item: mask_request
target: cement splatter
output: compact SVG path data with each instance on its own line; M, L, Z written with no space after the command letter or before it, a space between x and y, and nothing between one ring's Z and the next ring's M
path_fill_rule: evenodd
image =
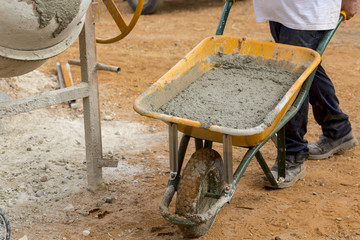
M79 11L81 0L24 0L27 2L31 1L34 5L34 9L39 16L39 28L43 28L49 25L50 21L54 18L58 24L58 26L52 34L54 38L58 36L72 21L76 16Z

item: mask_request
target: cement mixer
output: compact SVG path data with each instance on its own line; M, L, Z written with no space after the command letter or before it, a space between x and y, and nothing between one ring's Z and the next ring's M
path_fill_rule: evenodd
M3 0L0 12L0 77L9 77L21 75L31 71L42 65L46 60L59 54L72 45L79 35L83 27L85 20L85 14L89 7L91 0L21 0L17 1L9 0ZM103 2L113 17L121 32L119 36L109 39L98 39L97 43L110 43L118 41L126 36L134 27L140 15L143 6L143 2L139 1L134 16L128 26L124 21L116 6L112 0L104 0Z
M59 54L67 49L79 36L80 61L76 60L81 67L81 83L68 87L46 92L20 99L12 99L0 90L0 118L27 112L38 109L79 99L83 99L84 111L84 118L88 190L95 191L103 185L102 174L102 167L117 167L117 160L104 158L102 154L102 148L97 71L109 69L96 61L96 43L112 43L120 40L129 34L139 19L145 0L139 0L136 10L129 24L125 22L113 0L102 0L120 30L120 35L107 39L95 39L95 24L98 20L99 8L99 3L93 0L2 0L0 11L0 78L22 75L35 69L43 64L46 60Z
M35 69L44 63L47 59L57 55L67 49L77 38L83 26L84 22L85 14L90 4L91 0L68 0L38 1L22 1L4 0L0 9L0 73L0 77L9 77L24 74Z

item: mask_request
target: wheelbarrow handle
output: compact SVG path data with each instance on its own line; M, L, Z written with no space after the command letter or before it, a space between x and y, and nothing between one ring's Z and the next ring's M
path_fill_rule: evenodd
M232 6L235 2L235 0L227 0L229 1L225 1L225 3L221 17L219 22L218 27L216 31L216 35L223 35L223 34L227 20L229 14Z
M342 22L346 20L347 19L347 15L346 15L345 11L341 11L337 25L334 29L328 31L325 35L323 39L320 43L317 49L315 50L321 55L322 55L331 39Z

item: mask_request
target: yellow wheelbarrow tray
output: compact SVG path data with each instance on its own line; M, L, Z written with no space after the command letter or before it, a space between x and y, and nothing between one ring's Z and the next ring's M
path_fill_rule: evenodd
M304 82L321 61L320 55L315 51L306 48L274 43L227 36L213 36L205 39L171 69L141 95L135 101L134 108L139 114L164 121L165 122L177 124L178 130L189 136L200 139L221 143L223 140L223 134L232 135L232 145L239 146L248 147L256 145L264 141L283 117L294 101ZM278 62L285 62L292 66L291 72L298 72L300 68L305 70L288 91L282 99L271 112L269 112L265 118L267 123L264 122L252 128L246 129L237 129L214 125L207 128L202 128L200 122L159 113L157 111L160 107L166 103L208 71L214 68L215 63L211 61L211 57L220 53L227 54L235 54L261 57L267 60L274 60Z

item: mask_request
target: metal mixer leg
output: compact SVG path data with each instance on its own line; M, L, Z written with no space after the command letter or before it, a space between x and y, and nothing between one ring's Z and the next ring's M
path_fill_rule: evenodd
M84 113L85 135L86 147L87 173L88 188L90 191L94 191L101 187L103 183L102 176L102 168L101 164L102 156L102 143L101 134L100 117L99 104L98 83L96 67L97 62L96 57L95 28L93 11L88 10L84 26L82 31L79 37L80 45L81 75L82 81L88 83L89 87L89 96L84 98L83 97Z

